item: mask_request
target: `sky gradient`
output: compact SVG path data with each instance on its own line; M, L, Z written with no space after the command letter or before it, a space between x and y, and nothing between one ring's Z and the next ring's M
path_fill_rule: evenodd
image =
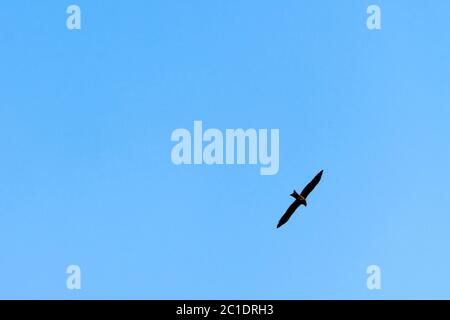
M450 161L449 152L450 130L450 1L301 1L293 0L203 1L116 1L109 5L100 0L60 1L17 1L2 3L0 17L0 298L112 299L311 299L450 298ZM204 128L280 129L280 167L277 175L261 177L258 166L175 166L171 160L171 133L178 128L192 129L194 120L203 121ZM274 227L291 202L290 192L301 189L321 169L325 170L321 183L310 196L308 208L301 208L281 230ZM382 8L382 30L372 32L366 28L366 8L375 2ZM73 263L82 269L82 291L67 290L65 268ZM73 3L82 7L82 30L66 29L66 7ZM382 290L368 290L366 268L374 263L382 269Z

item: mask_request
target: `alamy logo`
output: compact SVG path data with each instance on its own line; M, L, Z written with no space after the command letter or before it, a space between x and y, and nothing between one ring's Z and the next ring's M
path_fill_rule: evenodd
M367 19L366 24L368 29L371 30L380 30L381 28L381 10L379 6L377 5L371 5L367 8L366 12L370 15Z
M375 290L373 289L380 290L381 288L381 268L377 265L372 265L368 266L366 271L369 276L367 279L366 284L368 289L371 290Z
M270 129L270 139L268 129L226 129L224 134L218 129L212 128L208 129L203 132L203 125L202 121L194 121L194 126L192 135L188 129L180 128L173 131L171 136L171 140L178 143L172 148L171 157L172 162L176 165L189 165L193 164L198 165L204 164L209 165L237 164L242 165L247 164L254 165L261 164L260 175L274 175L278 173L279 167L279 129ZM270 144L270 153L269 150L269 142Z
M66 272L69 276L67 277L66 284L67 289L72 290L81 290L81 268L77 265L69 265L66 270Z
M71 6L67 7L66 13L71 15L67 18L66 23L66 27L70 30L80 30L81 28L81 10L79 6L75 5L69 5Z

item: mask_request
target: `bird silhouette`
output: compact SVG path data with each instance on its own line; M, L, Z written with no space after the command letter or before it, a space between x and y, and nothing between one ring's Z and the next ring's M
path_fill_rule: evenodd
M299 194L294 190L291 196L297 199L292 203L284 214L279 221L277 227L278 228L285 224L290 218L297 209L302 203L306 208L307 204L306 199L308 196L317 185L320 181L324 170L321 170L304 188L300 194Z

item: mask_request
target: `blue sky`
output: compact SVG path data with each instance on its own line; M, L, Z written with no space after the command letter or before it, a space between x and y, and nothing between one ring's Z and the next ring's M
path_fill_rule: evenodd
M20 0L0 5L0 298L123 298L127 299L198 298L337 299L450 298L449 123L450 81L449 1L276 1L115 1L111 5L99 0L37 2ZM257 166L174 166L170 160L172 130L193 127L193 120L201 120L206 128L280 128L280 170L276 176L261 176ZM303 187L321 168L325 171L321 184L310 196L308 209L302 209L281 230L274 227L291 201L290 193ZM382 9L382 31L369 31L366 27L366 7L375 2ZM82 30L66 30L66 7L74 2L82 8ZM66 290L66 266L78 264L82 271L82 291ZM375 263L382 270L382 291L366 289L366 268Z

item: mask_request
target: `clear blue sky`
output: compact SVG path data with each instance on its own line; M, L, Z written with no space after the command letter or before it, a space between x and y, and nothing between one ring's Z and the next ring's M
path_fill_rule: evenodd
M284 1L113 1L21 1L2 2L0 14L0 298L289 298L450 298L450 161L449 152L450 130L450 3L446 1ZM206 128L280 128L280 170L276 176L261 176L256 166L174 166L170 159L172 130L192 126L194 120L202 120ZM290 203L292 188L300 189L320 168L325 170L321 185L311 194L308 208L300 210L285 227L276 230L276 222ZM82 31L68 31L65 26L67 5L77 3L82 9ZM369 31L366 27L366 7L374 2L382 7L382 31ZM67 291L65 268L74 263L82 268L82 291ZM382 291L371 291L366 288L366 268L373 263L382 269Z

